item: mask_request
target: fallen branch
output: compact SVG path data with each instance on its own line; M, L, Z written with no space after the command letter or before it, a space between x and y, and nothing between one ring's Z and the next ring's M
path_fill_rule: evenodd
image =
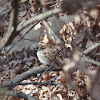
M48 85L55 85L56 87L57 83L53 82L47 82L49 81L45 82L36 82L24 83L17 83L13 84L13 82L11 86L10 84L11 87L22 85L39 85L39 86L43 85L47 86Z
M27 71L21 74L16 76L14 79L12 79L1 87L6 88L4 87L9 88L11 88L13 83L14 84L15 84L20 82L24 80L25 79L27 79L31 77L31 76L35 77L38 73L42 73L49 67L45 65L41 65L40 67L34 67L34 68ZM52 70L53 68L53 71L60 71L63 69L59 67L53 65L53 66L48 69L48 71Z
M86 55L99 46L100 46L100 42L98 43L96 43L91 46L85 50L84 49L83 54L85 54Z
M19 32L20 31L31 24L36 21L40 21L52 15L62 12L62 9L60 8L55 8L57 9L53 9L48 11L35 16L34 16L23 23L17 27L17 31Z
M94 60L90 58L88 58L85 56L81 59L85 62L87 62L100 66L100 62Z
M10 48L6 53L6 54L9 53L10 50L19 42L23 39L25 35L26 35L37 25L40 21L36 22L25 34L24 34L15 42L14 42Z
M13 96L17 97L24 98L24 100L39 100L35 98L23 93L19 92L17 92L5 89L6 88L0 88L0 93L1 97L3 95Z
M14 79L12 79L1 87L0 90L0 95L9 95L7 96L11 95L9 96L14 96L18 97L23 98L26 100L39 100L35 98L25 94L18 92L7 90L10 89L15 86L20 85L26 85L30 84L41 85L58 85L56 83L50 82L52 83L46 82L39 82L25 83L18 83L25 79L27 79L31 77L31 76L35 77L38 73L41 73L45 71L48 67L49 66L43 65L39 66L41 67L36 67L32 69L28 70L28 71L16 76ZM53 71L60 71L63 69L59 67L53 65L53 66L48 69L48 71L49 71L53 69Z

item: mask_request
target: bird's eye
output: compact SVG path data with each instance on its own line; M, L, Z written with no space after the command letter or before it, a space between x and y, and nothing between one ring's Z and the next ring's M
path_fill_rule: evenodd
M46 49L44 48L46 47L42 46L38 48L40 49L38 50L41 50Z

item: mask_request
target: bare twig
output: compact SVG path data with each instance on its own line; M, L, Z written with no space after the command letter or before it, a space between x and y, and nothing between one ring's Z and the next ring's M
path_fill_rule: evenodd
M14 79L12 79L4 85L1 87L4 87L11 88L12 84L18 83L24 80L25 79L30 78L32 75L34 77L38 74L36 73L41 73L45 71L48 67L49 66L43 65L39 66L41 67L36 67L32 69L28 70L28 71L16 76ZM48 68L48 71L54 68L55 68L54 71L59 71L63 69L59 67L53 65L49 70Z
M84 49L83 54L87 55L88 54L93 50L99 46L100 46L100 43L96 43L94 44L85 50ZM100 66L100 62L94 60L90 58L89 59L85 56L83 56L82 59L84 62L91 62L89 63L95 64L99 66Z
M7 45L12 41L16 34L17 21L18 9L18 1L20 0L13 0L13 8L10 15L10 20L8 28L8 31L5 35L0 41L0 49L1 49L6 45Z
M83 56L82 60L85 62L87 62L98 65L99 66L100 66L100 62L94 60L90 58L89 59L85 56Z
M6 15L9 15L7 14L11 12L11 8L8 9L7 7L6 10L1 12L0 14L0 18L2 18Z
M16 44L22 40L25 35L29 33L29 30L30 32L33 28L34 27L41 21L39 21L33 25L27 32L23 35L15 42L13 44L10 49L6 52L6 54L9 53L9 52Z
M99 46L100 46L100 42L98 43L96 43L91 46L84 51L82 52L86 55Z
M42 21L42 22L48 31L50 31L50 33L53 37L54 35L55 41L57 41L57 43L61 44L62 42L54 32L49 26L45 20Z
M18 26L17 31L19 32L20 31L35 21L40 21L52 15L62 12L62 9L60 8L55 8L57 9L53 9L38 15L34 16L26 21L20 25Z
M32 96L32 97L26 94L24 94L20 92L11 91L4 88L0 88L0 95L4 95L13 96L17 97L24 98L24 100L39 100L35 98Z
M47 82L49 81L45 82L36 82L24 83L16 83L11 85L13 86L9 85L12 87L20 85L39 85L39 86L43 85L47 86L48 85L57 85L57 83L51 82Z

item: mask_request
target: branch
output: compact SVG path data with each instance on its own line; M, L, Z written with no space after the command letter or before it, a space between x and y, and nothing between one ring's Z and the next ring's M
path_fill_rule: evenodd
M94 60L90 58L89 59L85 56L83 56L82 59L84 62L87 62L100 66L100 62Z
M23 39L23 37L29 33L40 21L36 22L27 32L26 30L26 33L21 36L16 42L14 42L10 48L6 53L6 54L9 53L10 50L19 42Z
M18 9L18 1L20 0L13 0L13 8L10 15L10 20L7 33L5 35L0 41L0 49L1 49L5 46L11 43L16 34L17 21Z
M11 8L8 9L7 7L6 11L4 11L0 14L0 18L5 18L5 14L6 15L8 16L8 12L9 14L11 12Z
M38 73L41 73L45 71L48 67L49 66L43 65L39 66L41 67L34 67L34 68L27 71L19 75L18 75L13 79L12 79L4 85L1 87L5 87L10 88L12 87L12 84L18 83L24 80L25 79L27 79L31 77L31 76L35 77ZM59 67L53 65L53 66L48 69L49 72L52 68L54 71L60 71L63 69ZM55 68L55 69L54 70L54 68Z
M18 26L17 31L19 32L20 31L35 21L40 21L52 15L62 12L62 9L60 8L55 8L57 9L53 9L38 15L32 17L20 25Z
M12 87L20 85L39 85L39 86L43 85L47 86L48 85L55 85L56 87L57 83L53 82L47 82L49 81L45 82L36 82L24 83L17 83L13 84L13 82L10 86Z
M19 92L11 91L4 88L0 88L0 93L1 97L3 95L13 96L17 97L24 98L24 100L39 100L35 98L23 93Z
M100 46L100 43L96 43L94 44L85 50L84 49L83 54L85 54L86 55L99 46Z

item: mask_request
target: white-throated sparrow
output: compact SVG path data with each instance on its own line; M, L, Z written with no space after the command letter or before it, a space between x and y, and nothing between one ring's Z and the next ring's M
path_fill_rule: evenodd
M51 64L55 57L55 53L54 53L53 49L49 48L45 48L45 49L37 51L37 56L39 60L42 64L46 64L47 65Z

